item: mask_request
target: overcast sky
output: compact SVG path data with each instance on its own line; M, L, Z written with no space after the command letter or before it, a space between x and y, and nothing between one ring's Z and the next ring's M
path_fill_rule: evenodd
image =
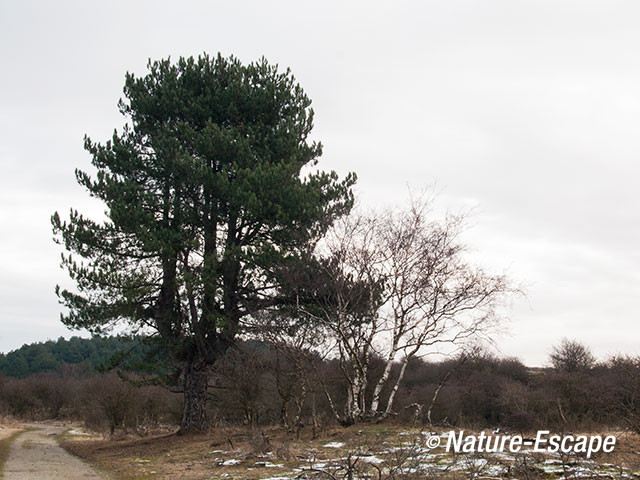
M65 283L65 273L58 268L60 249L53 244L49 219L54 210L101 211L75 182L74 168L87 168L91 159L83 149L83 135L102 142L124 123L117 108L127 70L143 76L147 60L219 52L250 62L262 56L291 70L313 102L316 115L314 137L325 145L321 168L357 172L360 203L365 206L400 204L408 192L436 184L442 208L474 208L471 228L466 237L478 262L498 273L506 269L515 280L525 285L527 297L515 300L509 311L508 334L497 339L502 355L516 355L530 365L544 365L551 347L565 336L587 343L600 358L622 352L638 355L638 300L640 296L640 31L640 3L633 1L505 1L373 2L281 2L41 1L1 1L0 6L0 226L0 351L8 351L29 342L72 335L58 320L60 309L54 293L55 283Z

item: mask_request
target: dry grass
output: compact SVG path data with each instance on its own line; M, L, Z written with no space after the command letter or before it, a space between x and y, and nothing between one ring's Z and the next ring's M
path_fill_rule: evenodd
M295 442L284 430L277 428L266 428L252 436L244 429L220 429L204 434L195 434L180 436L174 434L155 436L139 439L107 440L65 439L61 444L65 449L102 469L115 473L118 478L127 479L160 478L180 478L200 479L223 478L253 480L291 473L294 468L306 467L310 459L319 462L341 457L349 446L371 443L375 444L381 437L392 438L406 430L399 427L381 427L371 426L366 428L330 429L321 438L314 440L307 436ZM345 448L324 448L323 445L332 442L345 442Z
M321 438L315 439L306 436L296 441L282 429L270 428L259 431L253 436L243 429L220 429L205 434L180 436L174 434L160 435L139 439L104 440L70 439L63 441L62 447L121 479L155 479L168 478L251 480L278 478L292 478L335 479L347 478L346 469L351 462L359 477L406 480L435 478L451 480L474 478L494 478L551 479L560 477L548 474L531 462L543 462L544 458L523 457L516 460L501 473L491 473L492 469L506 463L490 457L467 457L445 454L441 450L424 452L424 438L417 429L395 426L366 425L347 428L336 428L325 431ZM632 434L620 435L615 453L597 458L599 462L621 465L636 473L639 466L640 437Z
M7 438L14 434L14 433L23 429L23 425L20 423L10 418L6 417L0 417L0 440Z
M600 463L605 463L622 466L634 472L640 472L640 435L629 432L606 432L601 435L616 435L616 445L613 452L609 453L598 453L594 455L594 459Z

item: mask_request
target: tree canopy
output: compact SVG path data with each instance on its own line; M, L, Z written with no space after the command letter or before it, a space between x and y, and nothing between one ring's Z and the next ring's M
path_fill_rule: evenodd
M120 110L129 122L103 145L85 137L85 149L91 154L95 175L76 170L77 181L92 195L107 206L105 221L89 219L73 209L66 221L56 212L52 218L54 233L67 252L61 260L78 289L56 289L68 312L61 317L66 325L100 333L116 325L127 324L134 330L153 331L181 371L185 396L182 429L204 428L208 366L216 361L243 330L242 318L286 299L277 296L279 265L300 259L338 216L348 212L354 202L350 188L356 180L352 173L341 181L335 172L311 171L303 176L303 167L315 167L322 150L321 144L308 139L314 123L311 103L288 69L283 73L264 59L244 66L236 57L206 56L149 62L147 74L141 78L127 73Z

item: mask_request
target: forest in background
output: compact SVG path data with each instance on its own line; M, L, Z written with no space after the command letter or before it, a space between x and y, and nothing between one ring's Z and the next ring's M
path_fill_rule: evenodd
M61 337L55 341L51 340L26 344L19 348L5 354L0 352L0 373L5 376L21 378L38 373L60 371L63 367L71 365L82 365L82 369L88 372L102 369L117 358L118 354L127 353L129 359L139 359L140 348L138 340L122 336L94 337L89 339L73 336L67 340Z

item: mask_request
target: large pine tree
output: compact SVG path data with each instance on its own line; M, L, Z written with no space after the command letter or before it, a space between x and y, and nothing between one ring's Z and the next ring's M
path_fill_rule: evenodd
M322 145L308 140L313 122L311 103L289 71L281 72L265 60L243 66L236 58L203 56L196 58L150 62L147 76L127 75L120 111L130 121L105 144L84 139L97 174L75 171L79 183L106 205L107 220L94 221L73 210L66 221L57 212L51 217L57 240L64 244L63 264L78 287L72 291L56 289L68 310L61 318L67 326L99 332L122 323L153 333L180 370L185 399L181 430L206 428L207 371L243 331L243 318L286 299L277 299L278 269L284 262L295 261L312 242L320 237L336 217L348 212L353 202L350 189L356 178L352 175L340 181L335 173L316 172L302 176L302 168L316 165Z

